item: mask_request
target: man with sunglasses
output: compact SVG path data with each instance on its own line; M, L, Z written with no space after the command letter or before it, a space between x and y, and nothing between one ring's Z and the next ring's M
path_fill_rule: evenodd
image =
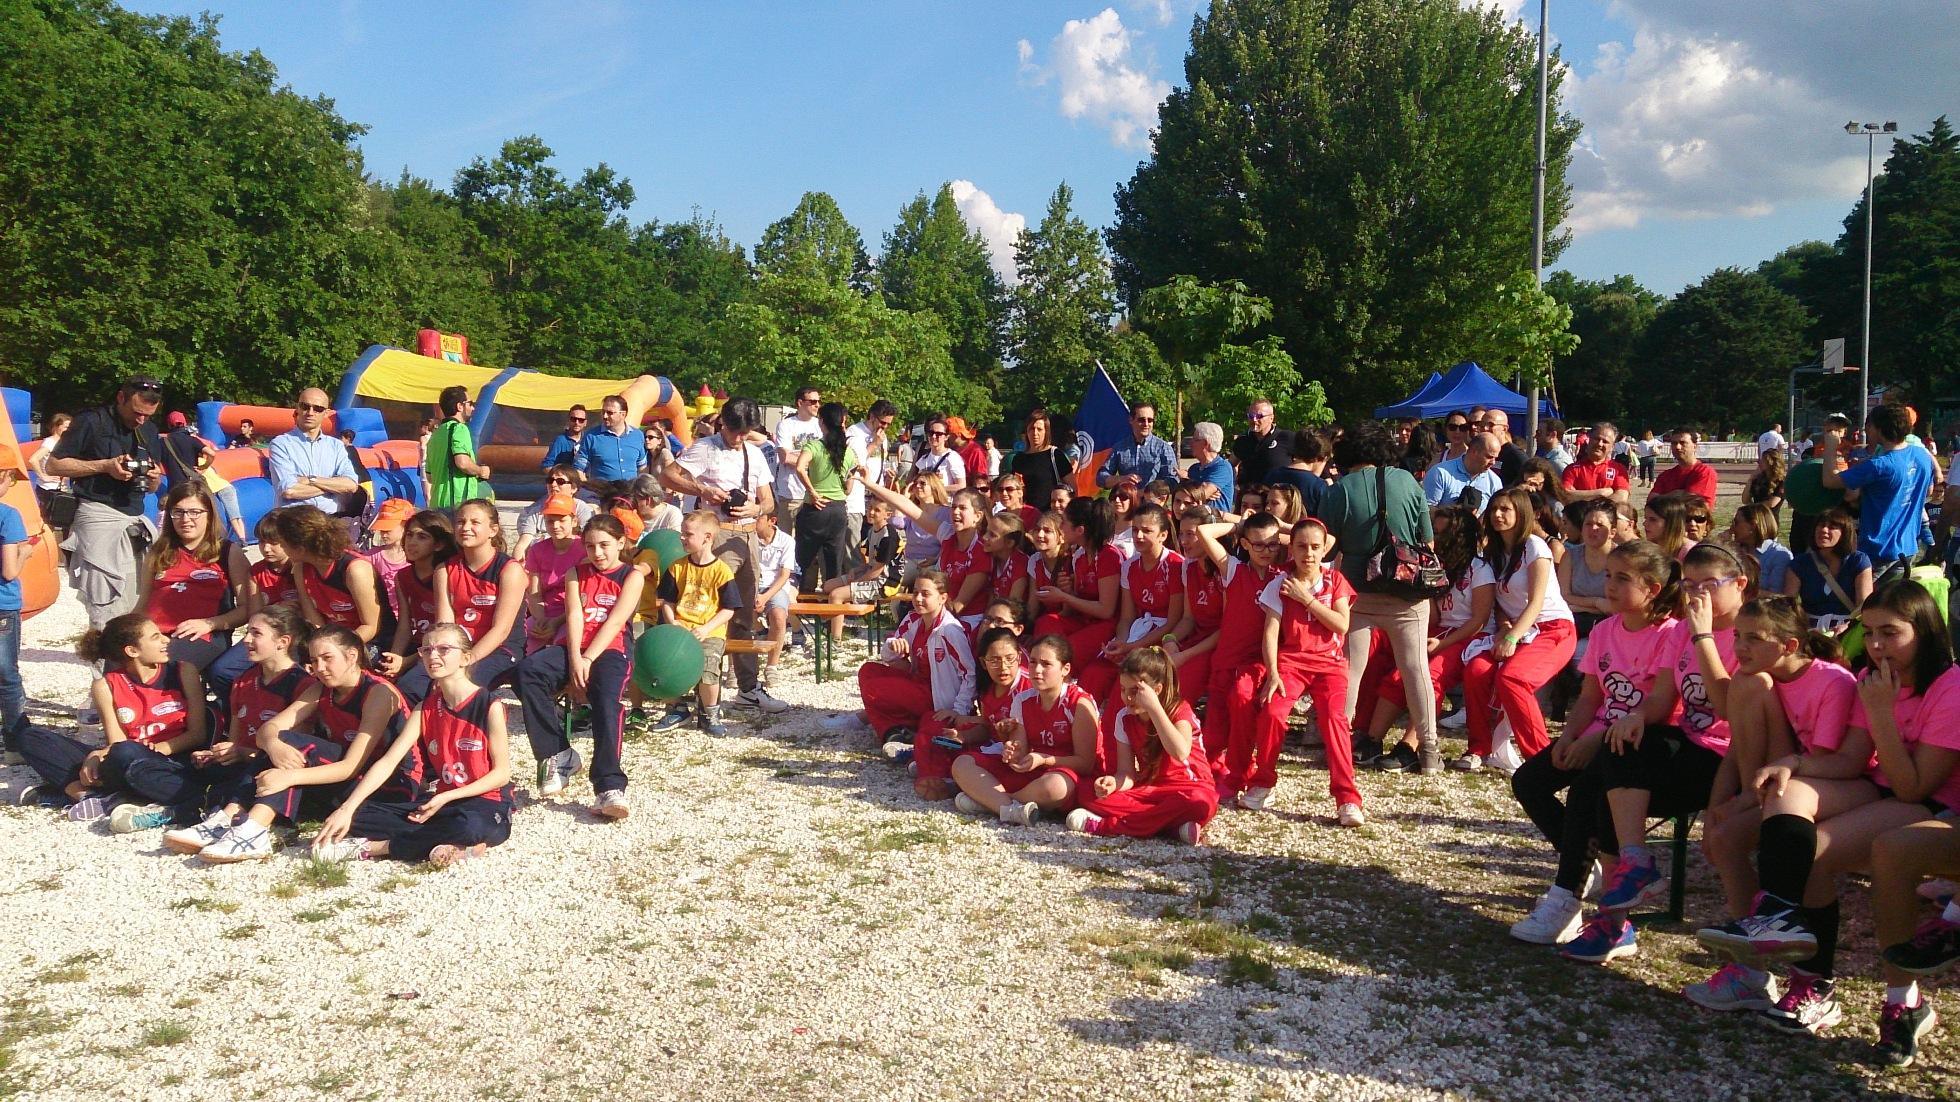
M1133 432L1132 441L1113 447L1097 476L1097 485L1106 488L1124 487L1133 490L1159 479L1176 482L1181 476L1176 454L1169 441L1155 435L1156 408L1148 403L1138 403L1132 410L1130 419Z
M773 434L778 459L775 480L775 514L779 530L794 536L796 515L806 494L802 480L796 475L795 460L805 440L822 434L818 414L822 399L819 387L803 386L796 391L794 412L780 419Z
M1288 466L1293 446L1294 432L1277 428L1274 407L1270 400L1261 398L1250 404L1247 416L1249 431L1237 437L1233 442L1231 453L1237 467L1237 486L1264 484L1269 471Z
M332 516L340 516L346 498L359 488L359 478L340 439L323 433L326 416L331 410L328 397L320 388L307 388L299 394L294 404L295 428L273 439L268 452L269 477L279 505L306 504ZM432 460L430 468L432 482L441 485Z
M589 410L582 404L574 404L568 409L566 429L553 439L541 464L541 469L548 471L557 465L572 463L578 451L590 420Z
M139 593L137 564L156 532L154 521L144 515L144 495L156 491L163 477L161 441L153 420L161 405L161 386L154 378L139 375L122 384L111 403L80 412L59 439L45 468L50 477L70 479L77 504L75 518L62 545L71 582L89 613L92 628L135 608Z

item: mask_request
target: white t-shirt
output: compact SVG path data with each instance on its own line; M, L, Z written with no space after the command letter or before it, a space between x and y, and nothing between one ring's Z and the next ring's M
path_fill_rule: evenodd
M804 439L821 434L821 425L816 417L804 418L789 416L782 419L777 425L774 436L779 462L775 478L775 493L780 500L799 502L805 495L804 487L795 474L794 461Z
M795 540L779 528L768 542L758 542L756 579L758 592L768 589L782 572L790 570L794 584Z
M1759 456L1784 449L1786 443L1784 437L1773 429L1763 433L1757 440L1758 452Z
M1652 458L1656 455L1661 445L1661 441L1657 440L1643 439L1635 442L1634 449L1637 456L1642 459Z
M1454 631L1467 623L1471 612L1475 590L1480 587L1494 584L1495 580L1488 563L1482 557L1476 557L1461 580L1439 599L1440 625L1443 633Z
M942 454L935 455L928 451L918 456L913 466L914 477L930 473L938 473L949 491L964 487L967 477L964 462L958 453L949 449Z
M1531 600L1530 568L1535 561L1543 560L1552 565L1550 548L1541 536L1528 537L1519 565L1507 578L1495 578L1497 608L1507 618L1514 619L1522 613ZM1534 625L1560 620L1572 621L1573 615L1558 585L1555 570L1549 570L1544 601Z
M765 453L756 445L745 442L739 446L730 445L717 433L697 440L685 449L675 461L705 486L727 492L741 488L753 499L760 489L769 483L771 468ZM716 509L723 519L730 519L724 505Z
M874 446L874 434L870 426L862 421L846 428L846 446L854 449L861 458L866 478L881 484L884 472L885 452L881 446ZM854 481L849 484L846 497L846 513L853 515L862 515L866 510L866 492L862 483Z

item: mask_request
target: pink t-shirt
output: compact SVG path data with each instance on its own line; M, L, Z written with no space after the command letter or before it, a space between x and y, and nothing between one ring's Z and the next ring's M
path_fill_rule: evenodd
M1901 740L1909 750L1921 742L1951 750L1960 750L1960 665L1944 672L1924 694L1904 694L1894 701L1894 715ZM1960 809L1960 768L1957 768L1931 797L1949 808ZM1861 699L1855 699L1849 723L1869 730L1871 725ZM1890 783L1875 762L1869 773L1875 783L1890 788Z
M1717 714L1704 682L1690 624L1684 620L1674 620L1659 643L1665 668L1671 671L1678 696L1678 708L1674 721L1692 741L1718 754L1726 755L1730 739L1729 723ZM1738 664L1734 651L1734 628L1730 627L1712 633L1724 669L1732 673Z
M1820 754L1833 752L1841 747L1857 700L1856 676L1845 667L1829 661L1813 660L1795 680L1775 683L1775 693L1795 736L1806 753Z
M1619 719L1638 710L1667 665L1665 652L1671 620L1652 623L1637 631L1628 628L1620 615L1615 615L1599 622L1589 635L1582 670L1598 679L1602 692L1600 709L1581 733L1588 734L1603 730Z
M561 617L565 612L564 580L586 556L582 542L575 541L563 552L558 551L551 540L537 540L526 550L524 565L528 574L540 581L540 598L549 617Z

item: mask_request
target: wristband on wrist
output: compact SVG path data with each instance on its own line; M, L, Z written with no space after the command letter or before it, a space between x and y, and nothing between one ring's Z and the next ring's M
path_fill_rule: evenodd
M1701 632L1693 634L1690 641L1697 643L1706 640L1712 640L1714 637L1712 633L1706 632Z

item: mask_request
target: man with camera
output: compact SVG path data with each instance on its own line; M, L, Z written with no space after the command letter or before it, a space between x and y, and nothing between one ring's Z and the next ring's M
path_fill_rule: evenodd
M111 403L81 412L60 439L45 468L51 476L70 478L76 503L74 519L63 544L70 581L88 611L91 627L100 628L113 618L135 608L139 594L139 561L158 531L153 520L144 513L144 495L155 492L163 478L160 437L152 420L161 406L161 385L152 377L139 375L122 384Z
M757 560L756 517L773 512L772 471L764 452L747 438L763 424L760 409L755 400L738 396L722 407L718 433L698 439L659 471L660 480L669 490L699 498L699 508L714 510L722 520L716 553L735 573L735 582L747 599L742 610L727 627L731 639L754 638L757 590L754 564ZM786 710L788 705L770 695L758 682L759 664L754 654L732 656L740 692L728 702L733 706L773 713Z

